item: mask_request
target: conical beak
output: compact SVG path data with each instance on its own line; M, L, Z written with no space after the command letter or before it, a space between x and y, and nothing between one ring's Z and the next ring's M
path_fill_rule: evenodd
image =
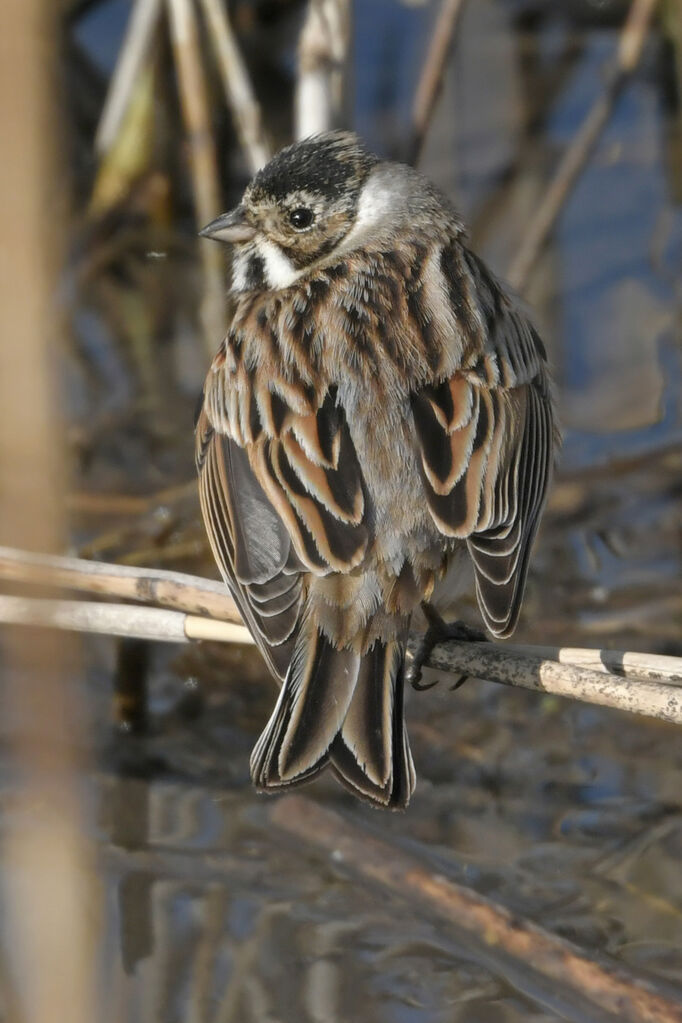
M209 238L230 244L238 244L247 242L253 239L257 230L249 224L246 218L246 210L242 204L230 212L222 215L211 222L199 232L200 236Z

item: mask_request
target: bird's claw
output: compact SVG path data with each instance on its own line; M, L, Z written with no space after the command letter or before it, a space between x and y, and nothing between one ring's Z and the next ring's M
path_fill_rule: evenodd
M470 626L461 621L446 623L438 613L429 605L425 603L423 610L429 626L414 656L409 675L409 680L412 688L418 691L424 691L430 689L438 684L438 680L424 684L421 680L422 671L436 646L449 641L472 642L481 642L488 641L487 637L483 631ZM469 676L461 675L450 688L454 691L462 686Z

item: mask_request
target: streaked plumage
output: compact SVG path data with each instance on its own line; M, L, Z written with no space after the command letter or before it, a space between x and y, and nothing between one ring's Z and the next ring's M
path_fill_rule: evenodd
M403 718L404 649L411 613L461 570L463 553L473 561L479 605L488 630L500 638L513 632L520 609L529 556L550 479L555 435L544 348L535 330L478 257L465 247L462 224L444 197L411 168L378 161L350 134L330 133L287 148L256 176L237 211L210 224L205 233L236 242L232 323L209 372L197 426L197 454L202 508L214 555L272 672L282 685L276 708L252 755L252 776L259 789L273 790L307 780L329 763L349 789L378 805L404 807L414 787L415 775Z

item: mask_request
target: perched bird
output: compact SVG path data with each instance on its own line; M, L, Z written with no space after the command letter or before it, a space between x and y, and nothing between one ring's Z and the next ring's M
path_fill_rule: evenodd
M531 548L546 497L553 459L555 428L544 346L531 324L480 259L467 248L462 222L446 198L415 170L372 156L354 134L332 131L286 147L255 175L237 209L216 219L200 233L234 245L232 320L207 377L195 434L203 516L217 563L281 691L274 710L251 756L251 772L256 787L270 792L308 780L329 765L349 790L378 806L405 807L416 783L403 714L405 647L412 611L456 587L468 558L473 564L479 607L488 630L497 638L510 635L519 615Z

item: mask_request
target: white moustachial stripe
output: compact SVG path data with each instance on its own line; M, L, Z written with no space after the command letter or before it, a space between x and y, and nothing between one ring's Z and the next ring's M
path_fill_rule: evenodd
M268 287L274 290L284 289L290 286L301 276L302 270L297 270L279 246L274 242L259 236L256 241L256 246L259 254L263 260L265 277Z

